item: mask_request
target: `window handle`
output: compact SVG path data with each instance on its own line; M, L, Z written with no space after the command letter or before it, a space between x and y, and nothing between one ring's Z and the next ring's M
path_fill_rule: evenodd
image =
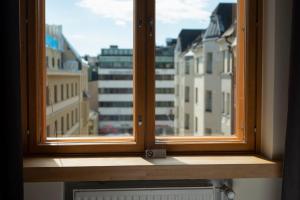
M138 29L141 29L143 25L143 20L142 19L138 19L138 21L137 25Z
M152 37L153 37L153 35L154 23L153 18L150 18L149 21L149 36Z
M140 115L138 115L138 126L142 126L142 116Z

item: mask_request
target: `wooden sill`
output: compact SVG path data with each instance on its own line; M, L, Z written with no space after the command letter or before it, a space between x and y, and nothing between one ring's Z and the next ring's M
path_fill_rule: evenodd
M140 157L107 157L103 158L93 157L74 157L64 158L54 157L50 158L46 157L34 158L24 158L23 164L24 182L43 182L60 181L64 182L71 181L110 181L133 180L158 180L203 179L220 179L243 178L269 178L281 176L281 163L267 160L256 156L170 156L165 159L147 159Z

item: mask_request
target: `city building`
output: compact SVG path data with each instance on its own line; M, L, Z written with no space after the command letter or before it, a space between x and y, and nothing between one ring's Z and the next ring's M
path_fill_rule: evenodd
M97 125L98 117L96 113L90 111L89 107L88 80L88 66L86 62L82 60L79 55L62 33L62 26L58 25L46 25L46 65L47 69L46 84L46 125L47 137L72 137L96 135L98 133L92 130L98 130L92 126Z
M231 113L234 108L232 105L233 86L232 82L233 78L233 51L236 39L234 33L234 25L236 17L236 3L220 3L211 14L210 22L208 28L204 30L189 30L183 29L178 36L178 41L175 54L176 72L176 104L175 124L176 132L180 134L196 136L206 136L231 135L233 122Z
M193 135L194 133L193 129L194 125L194 121L190 119L194 119L194 89L194 79L195 74L194 67L194 60L193 53L190 49L193 42L197 39L203 34L205 30L198 29L200 30L183 29L179 34L177 41L176 48L175 46L174 61L176 70L175 79L175 135Z
M98 57L98 101L99 123L100 133L104 135L131 135L133 127L133 88L132 53L132 49L122 49L115 45L113 45L108 48L101 49L101 53ZM162 46L156 47L156 128L156 133L159 135L173 134L174 130L174 77L174 71L173 58L175 43L175 39L167 39L167 46Z

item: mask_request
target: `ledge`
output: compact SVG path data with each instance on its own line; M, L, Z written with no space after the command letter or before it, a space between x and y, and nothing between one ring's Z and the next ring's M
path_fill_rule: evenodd
M36 158L24 158L23 166L24 182L44 182L60 181L64 182L71 181L111 181L134 180L165 180L198 179L220 179L243 178L269 178L281 176L281 163L267 160L256 156L170 156L165 159L147 159L140 157L106 157L102 158L92 157L74 157L64 158L54 157L50 158L46 157Z

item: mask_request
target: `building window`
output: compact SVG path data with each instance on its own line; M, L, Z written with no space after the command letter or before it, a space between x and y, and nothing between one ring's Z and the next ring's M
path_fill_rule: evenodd
M57 59L57 64L58 68L61 68L61 64L60 59Z
M54 125L54 131L56 137L58 133L58 123L56 119Z
M70 128L70 124L69 113L67 113L67 120L66 118L67 122L67 132Z
M63 136L64 132L64 117L61 117L61 133Z
M188 103L189 101L190 96L190 92L189 89L191 89L187 86L186 88L185 86L185 102Z
M190 74L190 62L188 59L185 63L185 74L188 75Z
M66 88L67 92L66 90L66 95L67 97L65 98L69 99L69 84L66 84Z
M229 115L230 114L231 106L231 94L229 93L227 93L227 97L226 100L227 98L226 107L226 114Z
M206 73L208 74L212 74L213 72L213 53L207 53L206 56Z
M75 86L75 96L78 96L78 85L76 81Z
M61 84L61 101L65 100L64 99L64 84Z
M74 85L75 84L71 83L71 97L74 97Z
M208 112L212 112L212 100L213 102L212 95L212 91L208 90L205 92L205 111Z
M185 114L184 123L185 130L189 130L189 125L190 121L189 123L190 119L190 115L189 114Z
M74 111L72 109L71 114L71 126L74 126Z
M55 85L54 88L54 103L57 103L58 101L58 96L57 85Z
M226 99L225 100L226 97L225 92L222 92L222 113L224 114L225 113Z
M53 56L52 58L52 68L56 67L55 66L55 60Z

